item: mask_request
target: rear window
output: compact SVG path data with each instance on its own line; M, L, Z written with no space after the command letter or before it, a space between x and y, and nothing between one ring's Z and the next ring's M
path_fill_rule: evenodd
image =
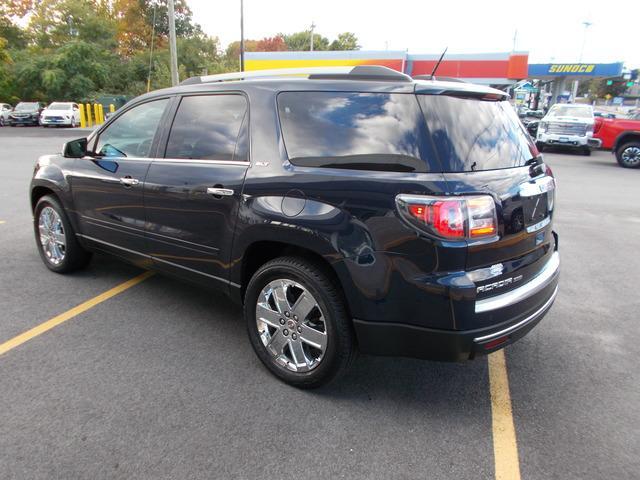
M437 169L430 166L433 155L426 134L423 118L415 96L411 94L364 93L346 92L283 92L278 95L278 108L285 143L290 162L295 165L317 167L405 172L426 172Z
M538 155L535 147L510 104L506 101L489 101L440 95L417 95L423 109L427 125L444 171L449 172L458 172L500 169L523 166L529 160Z

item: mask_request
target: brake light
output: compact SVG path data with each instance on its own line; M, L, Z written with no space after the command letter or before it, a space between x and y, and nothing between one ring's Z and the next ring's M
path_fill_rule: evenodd
M415 226L426 232L445 239L474 239L495 236L497 232L497 222L495 204L492 197L485 195L446 197L401 194L396 197L396 203L401 216Z

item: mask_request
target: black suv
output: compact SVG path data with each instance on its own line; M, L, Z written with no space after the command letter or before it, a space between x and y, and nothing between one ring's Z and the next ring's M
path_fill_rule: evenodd
M457 361L496 350L526 334L547 312L556 296L559 270L558 239L552 228L555 181L502 91L460 82L431 80L419 81L383 67L355 67L287 77L288 72L255 72L192 78L177 87L153 92L133 100L87 138L66 143L63 154L39 158L30 187L38 249L48 269L65 273L86 265L92 251L106 251L139 265L219 288L244 305L244 315L252 347L269 370L288 383L301 387L320 386L345 369L356 352Z

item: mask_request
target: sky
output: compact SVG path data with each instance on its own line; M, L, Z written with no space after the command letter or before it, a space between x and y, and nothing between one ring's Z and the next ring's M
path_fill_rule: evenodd
M640 28L637 21L640 11L640 0L519 0L454 0L444 1L414 0L370 1L358 0L244 0L245 38L256 39L308 29L313 21L316 25L316 31L332 40L341 32L348 31L355 33L362 48L368 50L407 50L411 53L439 53L447 46L450 53L479 53L512 51L516 35L515 50L529 51L529 63L578 62L584 41L583 62L595 63L625 62L627 68L640 68ZM196 21L207 34L218 37L223 48L240 36L239 20L240 0L187 0ZM585 33L583 22L591 22Z

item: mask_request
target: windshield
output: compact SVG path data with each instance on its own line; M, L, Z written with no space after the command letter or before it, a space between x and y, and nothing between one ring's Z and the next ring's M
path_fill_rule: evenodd
M20 102L15 108L16 111L26 111L37 110L38 108L38 104L34 102Z
M461 98L442 95L418 95L429 131L432 137L444 172L457 172L489 170L523 166L538 154L531 140L508 101L486 101L477 99Z
M54 102L47 107L48 110L71 110L72 108L72 104L70 103L64 103Z
M591 107L585 106L559 105L554 105L548 113L548 116L557 117L564 116L568 116L582 118L591 118L593 115Z

